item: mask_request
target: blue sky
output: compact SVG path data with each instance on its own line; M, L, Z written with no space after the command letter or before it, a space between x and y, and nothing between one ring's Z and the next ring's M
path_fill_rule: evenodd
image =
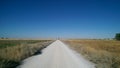
M120 1L118 0L0 0L0 37L20 38L54 38L58 37L67 38L113 38L115 34L120 32Z

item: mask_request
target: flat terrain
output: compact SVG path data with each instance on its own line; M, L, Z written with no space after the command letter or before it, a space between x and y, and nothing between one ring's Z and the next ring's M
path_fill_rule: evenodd
M69 45L69 47L70 47L74 50L81 54L87 59L94 63L95 63L96 68L120 68L120 41L114 40L101 40L95 39L97 40L93 39L95 40L91 39L73 39L71 40L66 40L63 42Z
M0 40L0 68L16 68L16 66L18 66L23 59L24 61L24 59L39 53L42 53L40 51L46 47L54 41L52 40L14 40L8 39L10 40Z
M79 55L75 53L70 49L65 44L58 40L54 42L42 51L42 54L35 56L33 56L29 58L24 60L22 64L23 65L18 66L18 68L94 68L94 64L86 60L80 55L78 56Z

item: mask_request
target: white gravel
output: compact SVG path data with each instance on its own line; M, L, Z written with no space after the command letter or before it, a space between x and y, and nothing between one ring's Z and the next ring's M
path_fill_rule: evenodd
M30 57L31 58L28 58L23 61L22 65L21 65L16 68L95 68L93 63L90 62L85 59L80 55L79 56L75 53L63 43L60 41L58 40L54 42L42 51L42 54Z

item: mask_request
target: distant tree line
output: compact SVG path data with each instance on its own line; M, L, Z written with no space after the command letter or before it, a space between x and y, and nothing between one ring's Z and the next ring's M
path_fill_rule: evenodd
M1 37L1 39L9 39L6 37Z
M115 39L120 41L120 33L116 33L115 38Z

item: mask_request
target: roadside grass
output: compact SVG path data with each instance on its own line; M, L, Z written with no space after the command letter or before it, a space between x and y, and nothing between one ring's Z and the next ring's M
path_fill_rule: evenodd
M120 68L120 41L110 40L68 40L64 41L64 42L70 45L70 47L77 51L77 52L81 54L87 59L96 64L96 68Z
M27 43L25 44L30 43L28 44L33 43L34 43L46 41L48 40L0 40L0 49L3 48L5 48L11 46L19 45L23 43Z
M50 40L0 40L0 68L14 68L19 65L22 60L30 56L34 55L35 52L40 51L48 45L54 41Z

